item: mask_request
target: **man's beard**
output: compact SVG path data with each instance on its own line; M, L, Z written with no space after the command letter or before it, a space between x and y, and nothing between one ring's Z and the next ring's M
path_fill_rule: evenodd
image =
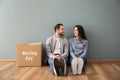
M64 33L60 33L60 36L64 36Z

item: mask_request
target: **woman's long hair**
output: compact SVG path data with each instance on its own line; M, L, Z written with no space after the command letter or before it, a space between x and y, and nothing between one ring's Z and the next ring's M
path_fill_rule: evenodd
M78 33L81 37L82 39L86 39L87 40L83 26L79 25L75 25L77 26L73 27L78 29Z

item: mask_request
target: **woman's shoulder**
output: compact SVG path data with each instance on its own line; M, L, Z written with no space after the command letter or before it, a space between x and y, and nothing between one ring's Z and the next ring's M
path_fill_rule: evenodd
M83 41L88 42L88 40L87 39L83 39Z
M84 39L81 41L85 44L89 43L88 42L88 40Z
M74 38L69 38L69 41L74 41L75 38L73 37Z

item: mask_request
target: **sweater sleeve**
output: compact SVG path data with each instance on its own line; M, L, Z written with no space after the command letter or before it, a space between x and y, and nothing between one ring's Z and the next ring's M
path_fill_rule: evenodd
M49 58L54 58L54 55L52 53L52 49L50 47L51 39L49 37L46 41L46 51Z
M88 48L88 41L86 41L85 47L83 52L81 56L79 57L86 57L87 52Z
M74 59L76 57L74 53L72 42L71 38L70 40L69 38L70 48L70 54Z
M67 38L65 38L64 41L64 45L63 49L64 47L64 52L61 56L64 58L68 57L69 52L68 54L69 48L69 43Z

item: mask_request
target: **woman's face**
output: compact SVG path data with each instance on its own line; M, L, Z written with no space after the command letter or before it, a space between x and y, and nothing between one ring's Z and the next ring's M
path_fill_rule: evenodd
M79 37L78 28L76 26L74 29L74 35L75 37Z

